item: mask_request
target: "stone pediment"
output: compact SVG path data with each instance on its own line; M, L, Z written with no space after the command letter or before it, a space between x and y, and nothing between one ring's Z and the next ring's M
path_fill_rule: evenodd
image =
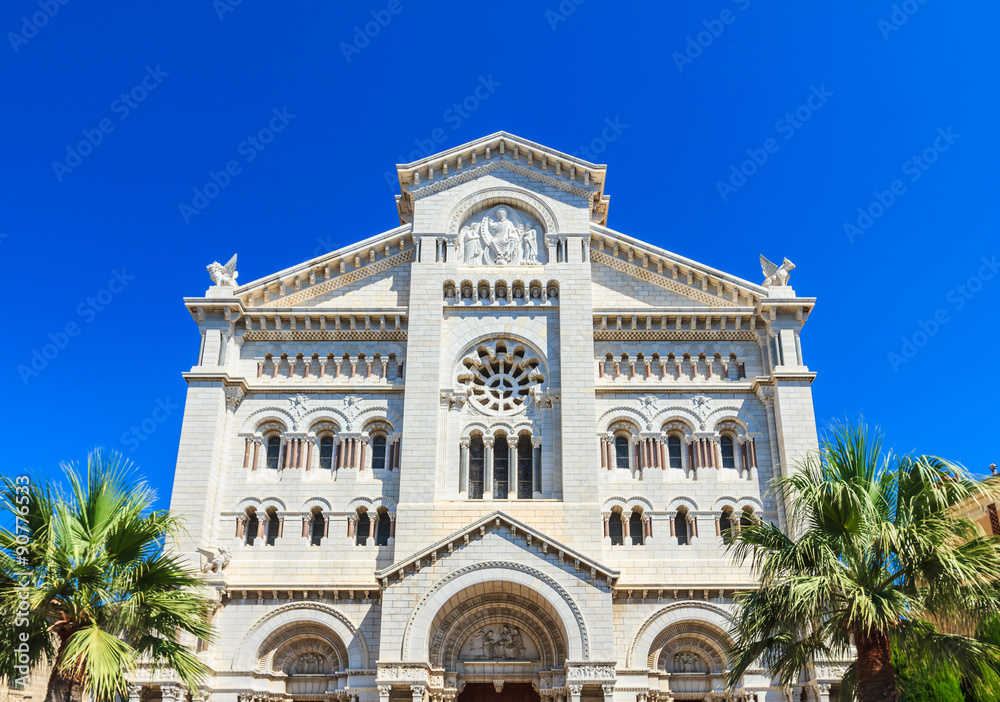
M396 164L402 194L396 198L401 223L412 222L414 201L499 171L503 171L533 180L544 186L557 189L590 201L591 220L602 224L606 223L609 200L603 193L607 167L602 164L595 164L506 132L501 131L407 164Z
M617 583L621 572L604 565L500 511L494 511L433 544L376 572L375 576L384 589L392 580L401 579L435 563L438 559L452 553L456 547L464 547L486 536L488 532L502 530L516 538L522 538L529 549L537 550L539 556L555 555L558 562L571 566L584 577L605 581L610 588Z

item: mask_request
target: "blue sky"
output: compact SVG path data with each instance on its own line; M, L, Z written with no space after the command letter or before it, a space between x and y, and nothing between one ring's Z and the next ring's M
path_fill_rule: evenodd
M387 178L400 158L406 161L501 130L609 165L610 227L759 283L758 254L796 262L792 282L798 293L819 298L802 338L805 360L819 375L813 386L818 422L861 415L884 428L896 449L941 454L982 473L1000 454L995 382L998 341L997 130L998 5L990 3L766 3L761 0L628 4L598 0L488 3L381 0L336 3L190 0L162 3L8 0L0 11L0 73L5 100L0 115L0 272L13 296L5 325L2 420L9 433L4 473L56 474L61 461L82 461L94 445L126 450L166 500L173 474L186 387L180 374L195 362L199 336L180 299L207 289L206 264L240 253L240 281L248 281L399 224ZM213 174L226 185L209 201L195 198ZM248 139L272 123L283 128L267 144ZM241 165L227 180L219 174L232 159Z

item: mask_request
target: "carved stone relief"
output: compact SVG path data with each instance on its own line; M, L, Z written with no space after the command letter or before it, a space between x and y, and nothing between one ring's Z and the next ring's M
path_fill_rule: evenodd
M459 233L460 261L466 265L506 266L511 265L539 265L539 234L541 227L525 214L507 205L501 205L472 216L462 226Z

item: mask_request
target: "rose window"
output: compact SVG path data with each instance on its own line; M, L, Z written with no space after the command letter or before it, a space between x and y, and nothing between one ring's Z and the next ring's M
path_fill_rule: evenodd
M531 400L533 389L545 379L537 369L541 362L537 358L529 355L521 345L508 352L505 342L498 342L493 349L481 346L463 360L465 371L460 374L459 381L469 389L469 400L473 407L489 414L499 415L516 413L524 409Z

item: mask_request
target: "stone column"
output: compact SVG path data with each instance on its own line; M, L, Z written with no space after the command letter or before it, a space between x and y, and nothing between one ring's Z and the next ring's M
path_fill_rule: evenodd
M379 700L379 702L389 702L391 691L391 685L378 685L377 689Z
M410 686L411 690L412 698L412 702L423 702L425 691L425 686L421 684L414 684Z
M606 683L602 685L602 689L604 697L604 702L613 702L615 685L614 683Z
M581 702L582 685L576 684L569 685L570 697L570 702Z
M601 468L604 469L608 468L607 461L607 440L603 437L599 437L599 448L600 452Z
M355 531L357 519L357 515L353 514L348 516L348 538L352 540L355 536Z
M259 440L255 438L254 440L252 464L252 470L256 471L259 467L259 451L261 444Z
M508 499L517 499L517 491L519 479L517 441L517 437L508 437Z
M468 437L462 437L459 442L460 450L459 473L459 493L466 496L468 492L468 471L470 440Z
M606 540L610 539L609 524L610 514L602 514L603 521L604 533L604 539Z
M532 445L532 471L533 487L532 485L533 498L542 498L542 486L541 443L542 441L540 437L532 437L531 441Z
M831 684L823 683L817 684L817 694L819 702L830 702L830 696Z
M483 436L484 446L484 490L483 499L492 499L494 490L493 477L493 455L494 437L490 436Z

